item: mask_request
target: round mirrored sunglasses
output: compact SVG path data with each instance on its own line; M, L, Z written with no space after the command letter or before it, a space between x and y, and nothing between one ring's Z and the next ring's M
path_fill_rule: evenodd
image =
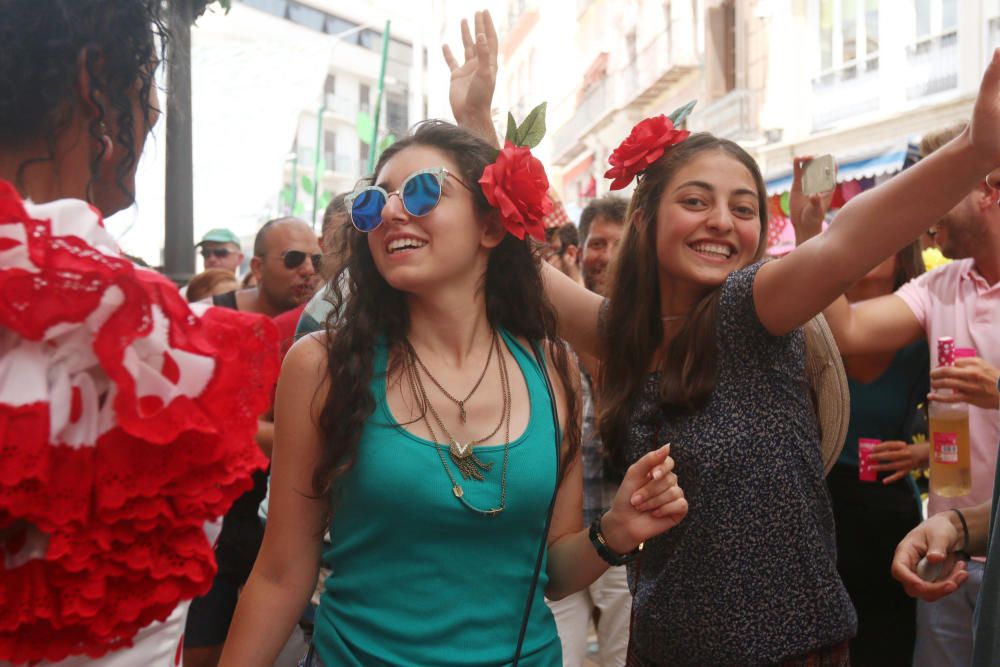
M428 215L439 203L445 178L449 175L472 193L473 191L466 183L443 167L417 171L406 178L398 190L389 192L376 185L368 186L355 191L344 199L350 211L352 223L360 232L372 232L382 224L382 211L391 196L398 195L406 212L413 217L422 217Z

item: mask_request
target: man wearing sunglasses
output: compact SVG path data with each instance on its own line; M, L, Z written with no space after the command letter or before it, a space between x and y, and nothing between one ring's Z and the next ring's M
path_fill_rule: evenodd
M235 291L213 297L213 305L271 316L278 327L283 352L290 346L299 316L321 281L319 272L322 256L317 236L308 224L297 218L279 218L265 223L257 233L250 268L257 281L257 287ZM192 667L213 667L217 664L236 604L239 590L248 578L264 533L257 512L266 492L267 482L265 473L254 473L254 488L237 499L225 517L216 549L218 571L210 592L192 602L186 626L183 663ZM262 451L270 458L273 441L273 418L270 412L260 418L256 440Z
M204 235L202 239L195 247L199 249L199 253L203 259L205 269L220 268L228 270L236 274L244 259L239 237L229 229L217 228L211 230Z

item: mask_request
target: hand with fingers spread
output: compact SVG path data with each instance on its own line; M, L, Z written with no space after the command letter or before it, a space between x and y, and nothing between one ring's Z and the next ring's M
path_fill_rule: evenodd
M958 550L963 547L963 535L950 519L950 512L943 512L932 517L910 531L897 547L891 567L892 576L902 584L907 594L930 602L950 594L959 588L968 577L965 561L958 556ZM930 568L941 570L939 574L929 582L918 574L918 565L925 556Z
M674 470L674 460L669 456L670 444L660 448L648 453L628 468L610 509L602 521L602 531L611 550L618 554L626 554L633 550L641 543L678 525L687 513L688 506Z
M458 124L482 135L492 144L499 146L492 120L491 107L496 81L499 45L497 34L489 11L475 12L474 22L475 38L470 30L468 21L463 18L461 25L464 54L464 63L460 65L447 44L442 47L444 58L451 72L449 99L453 114Z
M932 392L927 396L930 400L945 403L968 403L984 409L997 410L1000 406L1000 392L998 392L997 383L1000 378L1000 370L978 357L957 358L954 366L934 368L930 375ZM942 393L942 389L951 391Z
M803 174L807 165L812 161L812 157L796 157L793 161L793 181L789 197L789 207L790 219L796 234L796 246L817 235L822 231L822 225L832 200L833 191L808 195L803 192Z
M911 471L915 469L926 468L929 464L929 447L927 443L921 443L909 445L901 441L884 441L875 446L870 456L875 472L893 472L882 481L883 484L891 484L904 477Z

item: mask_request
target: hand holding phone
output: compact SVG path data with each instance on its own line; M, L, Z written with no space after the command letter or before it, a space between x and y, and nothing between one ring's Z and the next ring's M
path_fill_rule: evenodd
M832 191L836 185L836 166L832 155L827 154L811 160L804 168L802 182L803 193L807 195Z

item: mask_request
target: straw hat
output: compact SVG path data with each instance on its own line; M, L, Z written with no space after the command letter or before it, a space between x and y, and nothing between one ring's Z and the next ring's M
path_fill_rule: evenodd
M806 339L806 372L820 429L820 456L826 474L830 472L843 447L848 428L850 399L848 383L840 354L832 333L824 317L821 313L803 326Z

